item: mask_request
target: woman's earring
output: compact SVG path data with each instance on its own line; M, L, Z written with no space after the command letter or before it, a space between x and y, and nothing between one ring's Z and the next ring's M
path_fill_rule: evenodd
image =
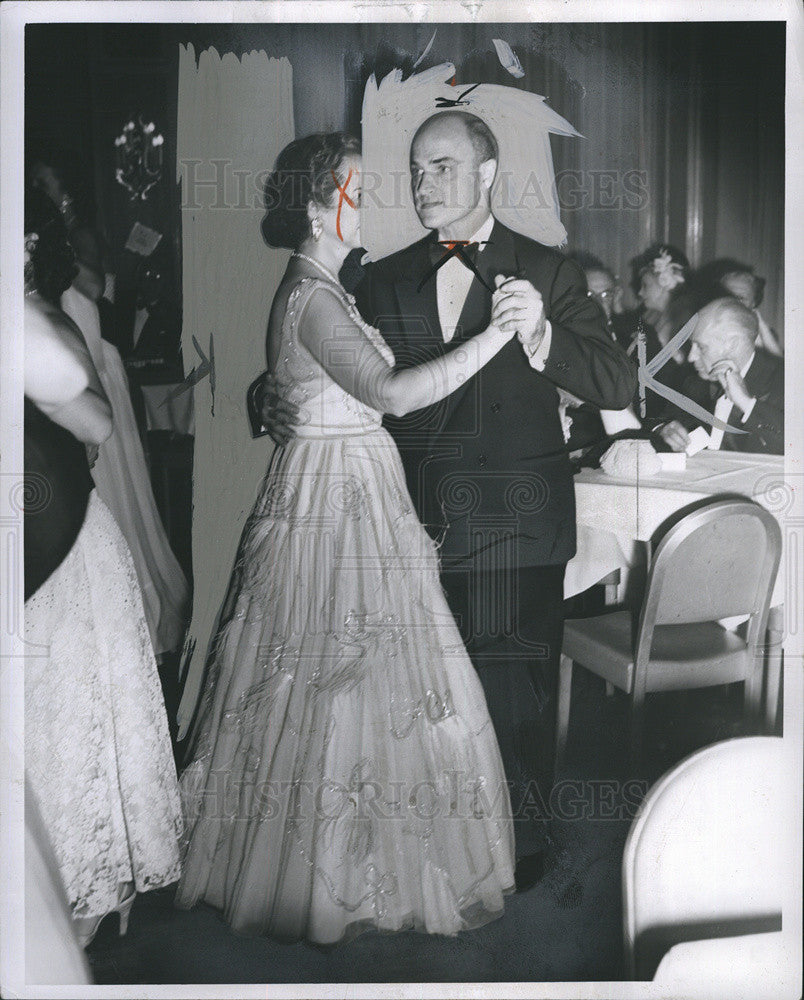
M312 236L313 240L318 241L322 235L323 225L319 217L315 217L312 221L311 226Z

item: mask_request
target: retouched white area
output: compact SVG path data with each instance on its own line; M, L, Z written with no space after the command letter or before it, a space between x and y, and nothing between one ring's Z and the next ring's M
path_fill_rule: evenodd
M363 179L361 214L362 243L375 261L416 241L427 233L415 213L410 188L409 155L411 141L419 125L438 111L437 98L456 100L473 85L462 81L453 86L449 84L455 73L454 65L446 63L402 80L401 70L394 70L378 83L373 75L366 84L362 111ZM545 97L513 87L480 84L463 98L465 102L454 109L477 115L489 126L499 145L499 162L491 196L492 215L509 228L550 247L562 244L568 235L560 219L549 133L580 137L572 125L545 104Z
M193 614L185 649L193 654L184 664L187 680L179 713L180 735L185 735L196 703L207 649L226 591L242 527L270 458L272 445L269 437L251 440L245 402L247 386L265 367L265 335L271 303L287 262L287 252L266 247L259 228L264 211L255 180L272 167L280 150L294 138L291 64L286 58L275 60L256 50L239 57L206 49L197 59L192 45L180 48L178 114L177 168L182 190L183 321L182 344L185 374L202 362L192 341L194 336L206 356L210 358L210 337L214 337L214 396L209 376L204 378L193 388L196 420L192 522L194 591ZM213 159L226 161L225 203L214 188L196 185L194 198L189 190L181 161L202 160L195 173L198 180L213 177ZM244 206L236 171L246 171L248 207Z

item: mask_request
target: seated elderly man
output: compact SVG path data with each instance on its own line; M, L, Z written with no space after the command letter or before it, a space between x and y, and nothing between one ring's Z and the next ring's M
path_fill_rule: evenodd
M782 360L754 347L757 336L756 314L732 297L716 299L700 310L692 337L689 358L697 373L687 376L679 389L684 395L727 423L746 432L738 434L705 424L679 407L671 404L663 414L663 422L653 430L656 441L677 452L698 450L689 432L699 439L698 446L751 453L784 454L784 370Z

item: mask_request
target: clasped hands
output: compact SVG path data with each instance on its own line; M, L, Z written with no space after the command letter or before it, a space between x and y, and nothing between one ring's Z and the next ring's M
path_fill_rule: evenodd
M532 283L526 279L496 275L495 280L496 291L493 293L491 323L504 332L515 332L527 355L531 357L539 347L546 332L546 318L542 296Z
M540 345L546 330L546 319L542 296L528 280L497 275L495 279L495 290L492 296L492 308L490 324L505 332L516 335L527 355L531 357ZM284 446L293 438L299 408L278 396L275 378L269 371L265 373L258 396L261 400L259 411L262 424L277 445Z

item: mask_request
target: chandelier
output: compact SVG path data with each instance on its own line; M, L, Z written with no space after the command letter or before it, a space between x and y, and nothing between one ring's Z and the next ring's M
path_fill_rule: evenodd
M116 180L129 191L131 200L145 200L149 191L160 179L163 159L163 136L157 132L154 122L147 122L140 115L127 121L122 132L114 141L116 149Z

